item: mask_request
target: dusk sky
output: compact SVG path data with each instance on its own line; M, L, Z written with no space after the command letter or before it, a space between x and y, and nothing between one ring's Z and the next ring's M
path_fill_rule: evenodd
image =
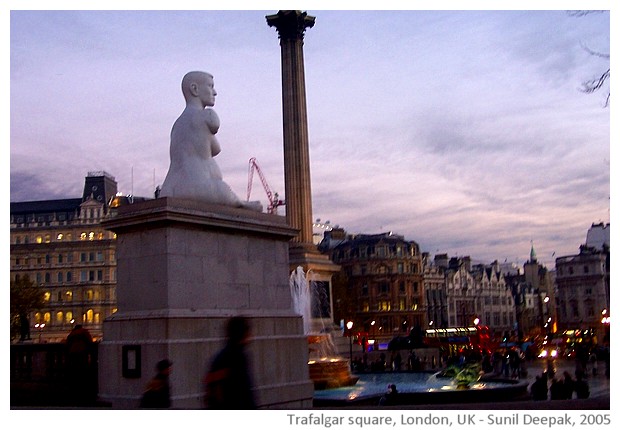
M552 269L555 257L577 254L592 223L610 222L610 107L604 107L609 87L590 95L580 91L582 82L596 78L609 68L609 59L592 53L610 53L610 14L606 12L575 17L563 10L378 11L305 9L317 22L306 31L304 49L313 206L313 217L341 226L349 233L377 233L391 231L419 243L423 252L471 256L475 261L526 262L532 241L539 260ZM103 170L115 177L123 194L152 197L155 186L162 184L169 166L169 132L184 105L179 83L186 72L199 69L214 74L217 94L215 108L222 122L218 136L223 150L216 158L225 180L240 197L246 199L249 159L255 156L272 190L284 197L280 47L277 33L264 19L278 9L256 10L117 11L10 10L10 137L10 201L23 201L81 197L86 173ZM255 177L251 198L268 204L262 186Z

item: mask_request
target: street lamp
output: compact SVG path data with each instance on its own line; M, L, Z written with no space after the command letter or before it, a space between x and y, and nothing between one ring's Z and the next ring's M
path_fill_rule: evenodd
M476 317L473 322L475 326L478 326L480 322L480 319L477 317Z
M39 335L39 343L41 343L42 331L45 326L45 323L37 323L33 326L38 329Z
M353 369L353 361L352 342L352 333L351 331L353 326L353 322L352 321L348 321L346 325L348 332L349 338L350 354L350 365L352 371Z

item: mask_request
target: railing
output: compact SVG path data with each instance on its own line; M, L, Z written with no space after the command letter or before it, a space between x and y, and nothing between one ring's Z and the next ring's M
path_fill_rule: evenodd
M87 355L83 356L83 366L76 365L73 357L69 355L65 343L48 343L44 344L26 343L10 344L10 401L11 407L89 407L96 406L98 387L97 372L98 344L93 343Z

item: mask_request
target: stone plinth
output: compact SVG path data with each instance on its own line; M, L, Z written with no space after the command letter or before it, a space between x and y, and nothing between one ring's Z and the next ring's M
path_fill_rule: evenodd
M162 198L121 208L118 215L103 225L117 234L117 293L118 311L104 322L104 336L100 346L99 395L102 400L111 402L114 408L135 408L147 381L154 375L156 362L167 357L174 363L171 378L173 408L202 408L203 379L209 363L223 345L226 321L233 315L243 315L249 318L252 328L252 339L249 350L258 403L261 408L304 408L312 406L313 386L308 373L307 339L303 332L302 318L293 312L289 283L288 242L296 233L282 217L240 209L171 198Z

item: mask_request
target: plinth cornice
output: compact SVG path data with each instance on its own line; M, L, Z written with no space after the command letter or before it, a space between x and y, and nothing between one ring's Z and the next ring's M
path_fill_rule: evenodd
M201 202L193 200L168 197L156 199L125 206L119 208L117 215L101 223L103 227L114 232L127 231L134 229L143 229L150 226L154 228L175 224L190 224L220 230L234 230L281 236L288 239L297 236L298 230L290 226L284 217L272 214L260 213L251 210Z

